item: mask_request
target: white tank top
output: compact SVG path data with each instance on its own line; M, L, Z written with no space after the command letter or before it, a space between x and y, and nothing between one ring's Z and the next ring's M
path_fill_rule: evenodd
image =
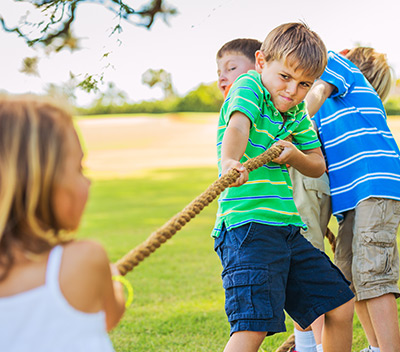
M0 352L114 352L113 348L106 331L105 315L103 311L96 313L84 313L72 307L67 301L60 290L59 281L59 271L64 247L56 246L50 253L47 266L45 285L12 296L0 298Z

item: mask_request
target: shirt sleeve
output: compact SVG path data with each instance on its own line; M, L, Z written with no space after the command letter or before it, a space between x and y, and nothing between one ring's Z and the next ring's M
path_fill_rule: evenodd
M344 97L348 93L349 89L354 83L354 69L351 64L350 61L343 57L343 56L332 51L328 51L328 62L324 72L321 77L322 80L335 86L335 88L329 98L339 97L337 96Z
M228 123L231 116L235 111L239 111L247 116L251 122L252 125L260 116L260 111L261 101L263 98L263 91L258 82L250 74L245 74L238 78L231 87L227 99L228 101L226 106L226 110L224 114L225 122Z
M300 150L307 150L317 148L321 146L318 136L316 132L313 127L312 123L308 115L309 114L304 114L300 119L298 124L296 128L292 133L293 139L292 143Z

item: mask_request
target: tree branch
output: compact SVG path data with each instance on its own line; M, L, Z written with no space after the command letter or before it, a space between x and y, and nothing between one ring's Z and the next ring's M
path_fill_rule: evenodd
M167 17L177 14L176 8L165 6L165 0L152 0L141 9L137 11L122 1L124 0L14 0L17 2L29 2L37 9L41 11L49 19L35 23L28 23L26 20L22 25L11 28L6 25L4 18L0 15L0 23L4 30L11 33L15 33L20 37L22 37L29 46L34 46L40 44L46 47L51 47L56 41L60 41L53 50L58 51L66 47L73 49L77 49L77 40L72 33L72 26L74 21L77 8L80 3L88 3L99 4L116 14L119 18L138 26L143 26L150 29L154 22L158 14L162 15L165 22ZM42 35L33 38L28 34L23 31L22 26L28 24L37 28L44 27L39 31ZM137 22L131 21L133 17L141 19L141 22ZM117 27L122 27L119 23Z

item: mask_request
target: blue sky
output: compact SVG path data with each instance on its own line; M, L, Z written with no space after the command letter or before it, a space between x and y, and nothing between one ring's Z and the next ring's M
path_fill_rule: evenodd
M322 37L328 49L339 51L353 46L357 43L374 47L379 51L386 53L397 77L400 77L400 23L400 0L334 0L291 0L281 1L259 0L170 0L166 2L178 8L179 14L169 19L169 26L159 19L150 31L123 22L123 32L117 36L110 36L111 30L118 20L112 14L100 6L91 4L81 5L78 11L74 31L81 39L81 50L72 54L67 51L47 56L41 51L27 48L22 39L0 30L0 40L3 49L0 58L0 89L13 93L35 92L40 94L48 83L59 84L68 80L69 74L100 73L108 63L112 64L105 72L105 81L115 83L118 88L126 92L131 101L135 101L162 98L160 88L151 89L141 83L141 76L148 68L157 69L162 68L171 73L174 86L179 94L184 94L202 82L209 83L216 79L215 52L227 41L241 37L263 39L270 30L285 22L304 21ZM12 27L26 11L25 6L10 0L0 0L0 12ZM27 76L19 72L24 56L42 56L39 67L40 77ZM94 96L81 93L78 97L79 104L87 104ZM101 59L104 52L111 52L108 60ZM127 1L133 6L139 1Z

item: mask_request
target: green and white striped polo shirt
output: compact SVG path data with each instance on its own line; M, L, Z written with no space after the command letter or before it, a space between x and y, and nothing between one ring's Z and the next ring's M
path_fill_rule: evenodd
M257 156L266 150L276 141L292 135L294 145L302 151L319 147L320 143L309 119L303 102L286 112L286 122L284 123L281 113L273 106L269 93L262 84L260 75L255 71L249 71L248 73L240 76L232 86L220 112L217 140L218 163L219 173L221 173L221 146L224 133L232 113L238 111L243 113L251 120L251 125L248 143L241 163ZM300 217L293 200L292 186L286 166L271 162L251 172L248 181L240 187L227 188L220 196L216 223L212 235L218 238L223 222L228 229L234 228L250 222L254 222L276 226L285 226L290 224L306 228Z

